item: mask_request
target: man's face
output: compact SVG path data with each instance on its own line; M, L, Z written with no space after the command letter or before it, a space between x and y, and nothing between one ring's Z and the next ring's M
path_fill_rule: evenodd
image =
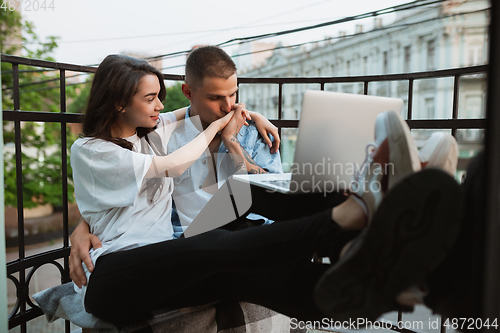
M199 116L203 127L206 128L209 124L230 112L236 100L236 93L238 89L237 84L237 77L235 73L227 79L210 77L205 77L199 87L193 90L186 84L183 85L183 91L186 96L191 102L191 111L190 116Z

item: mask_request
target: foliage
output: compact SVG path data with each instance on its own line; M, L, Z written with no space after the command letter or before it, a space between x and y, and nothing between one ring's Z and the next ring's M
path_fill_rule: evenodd
M166 98L163 104L164 104L165 108L162 112L166 112L173 111L180 108L185 107L189 105L189 101L182 92L181 87L181 83L178 82L174 85L166 89L167 91Z
M77 95L73 100L68 106L68 112L71 113L84 113L87 103L90 91L92 79L93 79L93 74L85 83L80 85L79 88L81 88L77 91Z
M33 207L41 203L50 203L58 206L62 204L62 195L61 150L60 146L61 134L61 123L47 123L41 124L30 122L21 122L21 128L23 183L23 203L26 208ZM16 11L0 11L0 48L4 54L21 55L31 58L54 61L50 54L57 46L56 37L49 37L47 41L42 42L34 31L34 27L31 23L23 21L20 14ZM19 65L20 100L20 110L28 111L60 112L59 72L55 71L42 71L37 67ZM5 205L17 206L15 156L12 151L14 142L14 123L3 121L4 148ZM1 63L2 77L2 109L7 110L14 110L12 65L8 63ZM66 99L72 99L76 96L74 86L66 86ZM68 200L74 201L71 181L68 185ZM67 139L69 148L76 137L68 131ZM68 177L71 177L71 169L68 162Z

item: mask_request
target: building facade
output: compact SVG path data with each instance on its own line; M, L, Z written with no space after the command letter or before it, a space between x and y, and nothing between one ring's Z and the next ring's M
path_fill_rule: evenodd
M442 3L400 12L392 25L383 26L380 18L375 18L374 29L363 33L363 28L358 25L353 35L347 36L343 32L336 38L328 39L309 48L301 47L276 49L263 65L239 72L239 77L338 77L422 72L487 64L488 48L489 0L450 0ZM452 119L453 89L453 78L434 79L414 80L412 108L412 119ZM482 75L469 75L460 78L459 105L458 118L485 118L486 77ZM270 119L278 118L278 85L261 84L257 85L240 85L240 100L250 108L261 112ZM320 89L319 84L283 85L282 119L299 119L303 93L308 89ZM407 116L409 81L370 82L367 94L404 99L403 118ZM457 131L461 157L470 157L481 148L484 131L471 129ZM283 158L285 164L292 161L297 129L285 129L283 133ZM363 94L363 83L347 83L325 84L325 90L359 94ZM413 130L418 145L422 145L432 130Z

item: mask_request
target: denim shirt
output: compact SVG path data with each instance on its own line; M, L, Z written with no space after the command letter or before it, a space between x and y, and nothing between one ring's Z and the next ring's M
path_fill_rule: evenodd
M199 159L195 162L181 175L174 178L174 187L173 196L177 212L174 210L172 214L172 221L177 237L187 227L210 199L213 195L201 189L209 173L207 164L212 163L208 157L208 148ZM243 126L238 135L238 139L241 145L259 166L271 173L283 173L279 152L271 154L270 149L263 140L254 123L250 122L250 126ZM187 107L185 119L172 134L167 146L168 155L190 142L203 131L199 117L189 117L190 107ZM218 189L222 186L229 177L236 171L233 163L223 142L221 142L216 158ZM266 224L273 222L257 214L250 214L246 217L251 220L264 220Z

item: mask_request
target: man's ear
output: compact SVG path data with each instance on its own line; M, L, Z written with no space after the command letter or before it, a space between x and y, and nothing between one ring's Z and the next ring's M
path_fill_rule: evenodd
M188 100L191 100L192 96L192 89L188 84L184 83L181 87L183 93Z

